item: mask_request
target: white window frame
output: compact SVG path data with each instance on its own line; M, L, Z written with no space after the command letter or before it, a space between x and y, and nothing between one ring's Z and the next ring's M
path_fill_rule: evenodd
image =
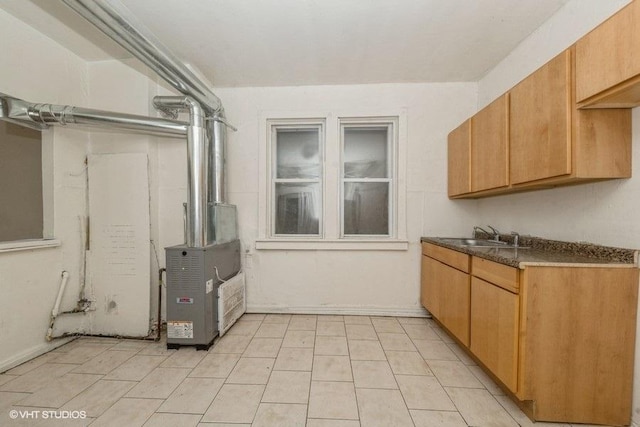
M54 148L54 136L55 128L41 130L42 179L43 217L43 234L42 238L29 239L10 241L0 241L0 253L22 251L29 251L57 247L61 245L61 241L54 236L54 173L53 169L54 157L53 146Z
M268 178L270 182L268 195L268 199L270 208L269 221L269 237L276 239L318 239L324 237L324 227L325 217L324 213L325 203L324 185L325 167L325 119L291 119L281 120L268 120L269 144L268 148L271 159L268 171ZM277 183L318 183L320 196L321 208L319 214L319 227L318 234L276 234L277 210L277 204L275 200ZM277 129L317 129L319 137L319 146L320 176L316 179L286 178L277 178L276 174L277 170Z
M258 236L255 242L255 250L324 250L385 251L405 251L409 249L407 237L407 185L406 181L407 169L407 113L405 108L372 107L353 110L324 111L314 110L309 111L299 110L265 110L260 112L259 119L258 208ZM390 196L391 213L390 218L390 234L369 236L359 235L342 235L342 170L341 158L342 154L340 121L349 123L370 121L375 126L375 121L384 122L395 120L396 126L394 130L395 144L392 159L394 178ZM273 204L273 189L271 179L274 167L271 131L271 124L310 124L324 122L322 185L322 232L321 236L285 235L274 236L272 227L274 215Z
M396 237L395 217L396 193L397 169L395 160L396 156L398 119L397 117L369 117L365 118L339 118L340 140L340 187L338 203L340 204L340 239L379 239L392 238ZM388 199L388 230L387 234L378 234L374 235L360 234L346 234L344 222L345 217L344 212L345 205L344 202L344 184L349 182L376 183L387 183L389 188ZM387 178L345 178L345 161L344 157L345 149L345 128L358 128L383 127L387 127Z

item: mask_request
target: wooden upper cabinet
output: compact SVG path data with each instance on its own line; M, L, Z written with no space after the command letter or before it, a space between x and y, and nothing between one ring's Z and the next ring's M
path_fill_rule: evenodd
M511 184L517 184L564 175L571 173L571 60L570 51L565 51L532 74L511 90L510 111L510 169Z
M627 108L600 108L580 109L576 101L577 46L572 46L554 58L449 134L449 198L475 198L593 181L631 177L631 110ZM634 0L633 5L622 11L640 9L640 0ZM637 31L640 35L640 18ZM640 68L640 55L637 60Z
M471 164L470 168L471 178L471 191L474 192L504 187L509 184L509 160L508 156L509 150L508 132L509 128L509 94L505 94L494 101L471 118Z
M459 196L470 192L471 187L470 180L470 135L471 121L467 120L461 125L450 133L448 137L448 193L449 197Z
M640 2L633 1L576 43L576 99L580 107L616 108L627 108L640 105L640 57L637 53L640 46Z
M510 107L510 179L513 190L539 188L550 186L616 178L627 178L631 176L631 111L627 109L604 109L582 110L576 108L574 90L575 72L574 47L560 54L524 80L511 90Z

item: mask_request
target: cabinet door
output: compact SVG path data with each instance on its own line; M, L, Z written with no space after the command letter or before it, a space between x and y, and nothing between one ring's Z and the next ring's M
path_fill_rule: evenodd
M629 425L632 405L634 355L638 301L638 288L639 270L635 268L612 268L603 266L599 268L551 267L525 267L521 289L522 294L521 361L521 387L517 398L536 401L536 416L541 420L572 421L576 423L614 425Z
M463 344L467 347L469 346L470 306L470 275L443 265L444 268L443 275L445 279L442 283L440 298L440 311L441 321L454 336Z
M422 265L421 302L434 317L438 320L459 340L467 347L469 343L470 275L455 269L431 258L423 256Z
M471 283L471 320L470 333L471 351L513 392L517 392L518 346L519 310L519 296L482 280L472 276Z
M473 192L503 187L509 185L508 130L508 111L509 105L508 101L509 95L505 94L490 104L471 118L471 191Z
M636 54L640 41L640 2L633 0L630 4L578 41L576 45L576 98L579 103L640 74L640 56ZM635 88L622 88L626 93L615 95L611 100L603 99L607 104L621 106L635 106L640 100L640 92L635 84Z
M567 50L543 66L512 89L510 93L510 180L512 184L517 184L564 175L571 174L571 114L572 110L571 89L571 51Z
M470 192L471 187L470 182L470 120L468 120L450 133L448 137L448 196L452 197Z
M434 317L438 319L440 318L439 302L439 294L438 290L439 284L442 279L440 276L439 262L433 259L423 255L421 265L421 295L420 297L421 303L432 315Z

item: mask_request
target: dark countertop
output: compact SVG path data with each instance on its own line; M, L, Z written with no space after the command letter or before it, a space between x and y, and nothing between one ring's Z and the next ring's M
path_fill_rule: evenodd
M625 268L637 267L637 250L603 246L586 243L575 243L558 241L526 236L520 236L520 248L508 247L504 248L472 247L460 246L443 241L437 237L422 237L420 242L426 242L447 248L521 269L527 266L560 266L601 267L605 266ZM510 242L511 236L500 236L505 241Z

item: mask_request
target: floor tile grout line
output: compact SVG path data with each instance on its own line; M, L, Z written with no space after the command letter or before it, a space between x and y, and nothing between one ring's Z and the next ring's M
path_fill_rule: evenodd
M389 366L390 370L391 370L394 381L396 384L398 392L404 404L404 406L407 411L409 418L414 426L415 427L415 423L412 416L409 408L406 401L396 377L396 375L391 367L390 363L388 359L387 350L383 348L383 352L385 356L385 360ZM415 345L411 339L406 332L403 326L400 324L401 329L402 329L410 340L415 349ZM379 340L379 335L374 323L374 329ZM382 343L380 342L380 343L382 347ZM417 352L417 347L416 350Z
M225 378L221 379L222 383L219 389L216 393L210 404L202 415L198 423L202 423L202 419L203 419L205 414L211 409L214 403L216 398L219 394L226 384L230 384L231 383L227 383L227 380L237 365L243 354L249 344L248 343L242 353L240 353L238 358L233 365L229 371L229 372ZM236 353L211 353L211 349L213 349L213 345L207 352L209 354L238 354ZM249 343L252 342L251 341L254 337L257 330L249 337ZM256 413L255 412L252 419L252 423L255 417L258 408L256 408ZM258 328L263 324L264 319L260 320L260 324ZM219 337L218 340L222 339L222 337ZM266 389L266 384L265 387ZM264 394L264 389L263 392ZM261 398L262 400L262 395Z
M113 407L118 402L123 399L128 392L136 386L134 385L121 396L110 405L99 415L94 418L95 419L88 424L92 424L99 418ZM103 375L103 377L107 375L108 373ZM139 380L134 382L139 383Z
M444 386L441 381L438 377L434 371L434 376L436 380L440 385L443 389L451 402L456 409L457 412L463 420L467 425L467 426L471 426L465 417L456 403L452 398L447 388L465 388L463 387ZM425 359L425 362L433 372L431 367ZM434 330L435 333L442 338L440 334ZM462 361L458 361L464 365L464 367L468 369ZM483 387L482 389L486 390L486 387L481 383ZM442 340L445 344L446 344L446 341ZM454 342L454 345L459 345ZM428 326L433 329L430 325Z
M267 316L265 315L260 324L257 330L254 332L249 341L249 343L243 352L238 359L234 367L229 373L227 377L224 382L224 384L228 384L227 383L228 378L232 375L233 371L242 358L244 354L251 344L257 333L264 324ZM251 419L251 425L255 421L257 414L261 404L264 397L264 394L270 378L273 371L273 367L272 366L271 372L269 373L269 377L264 385L260 398ZM275 360L274 358L273 366L275 365ZM213 400L211 404L213 406Z
M433 374L433 376L440 386L443 389L447 396L450 401L456 410L456 411L467 425L468 426L470 425L460 411L459 407L456 404L447 390L426 360L422 355L418 352L429 368L429 369ZM433 329L430 325L426 325L431 329ZM413 422L413 418L412 416L412 420ZM435 330L434 333L436 333Z
M506 405L509 401L504 399L505 395L500 395L500 400L497 395L492 394L485 382L481 381L477 374L483 373L481 370L474 371L470 366L475 366L480 369L479 365L470 365L464 362L458 352L453 350L454 347L459 349L459 344L445 340L442 335L447 333L440 328L436 329L428 320L424 324L438 336L438 340L433 342L443 342L454 354L457 359L453 361L446 359L426 359L418 349L416 344L416 340L420 340L420 335L412 335L416 338L412 338L408 332L406 327L414 324L404 324L399 321L397 317L390 317L398 322L403 330L403 334L408 337L415 350L386 350L383 348L384 361L390 366L387 352L392 351L400 353L412 353L417 352L430 369L429 361L450 362L456 362L465 367L480 384L478 387L458 386L444 386L439 377L432 371L430 376L434 378L439 386L445 391L446 395L451 402L455 410L447 410L447 412L458 413L462 420L467 423L466 419L463 415L458 406L452 398L450 392L456 389L479 390L485 390L491 397L517 426L517 422L515 417L517 413L512 413L508 410ZM172 357L176 353L165 355L151 354L146 356L163 356L162 361L140 380L132 380L124 378L114 378L110 379L106 377L150 347L146 346L138 349L127 349L121 348L117 350L112 348L118 345L123 341L118 341L92 357L89 361L103 354L109 351L131 351L131 355L108 372L104 373L93 373L89 372L85 373L72 372L75 368L59 377L63 377L67 374L82 375L95 375L99 377L93 382L82 390L76 393L58 408L60 408L84 393L90 388L100 381L115 381L129 383L134 383L133 387L139 384L153 372L160 367L159 365ZM188 378L200 378L198 377L189 377L194 371L205 359L212 352L208 352L192 367L170 367L165 369L172 369L172 368L188 370L187 376L180 381L171 391L167 397L163 398L149 396L145 397L126 397L126 393L102 411L103 412L91 420L92 423L99 418L121 400L139 399L148 400L161 401L160 406L147 417L146 422L155 414L200 415L199 422L204 418L204 414L190 414L175 412L158 412L158 410L183 383ZM333 322L342 323L345 330L345 340L347 345L346 356L349 361L352 381L340 381L318 380L318 382L331 382L348 383L352 384L356 399L356 404L358 415L358 421L360 418L360 407L356 390L362 389L385 390L395 390L393 389L382 389L375 387L363 387L357 388L355 382L354 368L350 343L359 340L355 339L350 339L346 331L347 324L342 316L342 321L332 318L324 320ZM309 419L309 412L311 401L311 387L314 381L312 376L315 365L315 353L317 349L318 329L318 318L316 315L316 328L313 335L313 344L311 348L311 371L305 370L301 371L295 370L289 372L310 372L305 424ZM257 334L255 330L253 334L248 336L248 343L241 353L219 353L229 355L233 354L237 359L231 368L230 372L224 379L220 379L222 383L218 391L214 394L207 410L210 408L218 394L235 368L239 360L244 357L250 359L251 357L244 355L248 347ZM272 377L275 366L275 362L283 348L284 340L282 336L274 361L274 365L270 372L265 384L259 384L264 386L260 400L253 416L253 422L255 422L259 406L264 403L287 404L282 402L262 402L268 385ZM404 405L410 416L413 423L416 423L407 404L405 397L399 385L398 378L404 374L396 374L392 372L395 383L403 401ZM364 340L367 341L381 343L379 333L398 333L396 332L384 332L384 326L379 326L380 332L376 328L370 316L365 316L369 318L370 324L374 329L376 340ZM9 382L28 374L35 369L41 366L47 365L48 361L20 375L2 374L13 377ZM289 315L286 325L285 336L289 329L296 315ZM76 365L81 366L88 361L83 363L57 363L60 365ZM27 392L22 400L34 394L37 390L33 392ZM73 353L73 348L68 352L58 352L62 355ZM260 325L264 324L265 317L260 321ZM19 406L19 402L17 402L12 406ZM326 335L326 337L337 337L332 335ZM570 427L572 424L561 424ZM70 343L77 343L76 339ZM49 363L56 363L53 359ZM55 381L56 377L48 382ZM77 346L85 343L75 344ZM413 376L415 375L406 374L408 376ZM336 419L343 420L343 418L337 418ZM297 406L302 403L296 403Z
M347 342L347 349L350 366L352 375L353 388L356 405L356 408L358 420L361 426L362 423L360 411L360 407L358 399L358 396L355 384L355 376L353 372L353 364L351 358L351 352L349 346L349 341L346 330L346 325L344 325L345 327L345 335ZM371 319L369 316L369 320L371 321Z
M308 424L310 404L311 404L311 393L312 381L314 357L315 351L315 333L314 335L314 346L312 349L311 365L311 369L309 372L309 386L307 396L307 401L305 414L305 418L304 427ZM317 315L314 320L315 330L317 332ZM289 331L289 326L285 333ZM293 315L291 319L293 321ZM284 344L284 337L283 342ZM291 322L289 325L290 326Z

